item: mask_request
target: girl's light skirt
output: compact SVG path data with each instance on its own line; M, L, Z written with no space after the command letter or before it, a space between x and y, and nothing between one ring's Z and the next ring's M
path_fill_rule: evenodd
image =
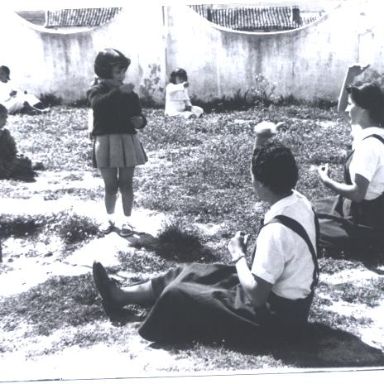
M117 168L132 167L144 164L148 161L147 156L141 143L136 134L110 134L108 135L101 135L96 137L94 144L94 166L98 168Z

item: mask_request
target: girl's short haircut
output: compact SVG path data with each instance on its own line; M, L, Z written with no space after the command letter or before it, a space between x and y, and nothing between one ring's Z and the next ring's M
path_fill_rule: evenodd
M8 115L8 111L6 107L4 105L0 104L0 115L5 116L3 115Z
M171 72L169 80L171 84L172 83L175 84L176 82L176 77L178 77L182 79L182 81L187 81L188 79L187 73L184 69L180 68L178 68Z
M95 73L99 78L106 79L112 79L112 69L117 66L121 69L127 69L132 61L119 51L115 49L110 48L106 48L98 53L95 59L94 65L94 69Z
M353 102L360 107L367 110L373 122L379 126L384 126L384 94L379 84L373 82L371 83L364 83L358 86L348 86L346 89L350 96Z
M255 179L265 185L273 192L277 194L285 194L290 192L295 186L298 180L298 168L294 157L290 149L277 142L271 142L266 144L261 149L255 149L252 159L252 173Z

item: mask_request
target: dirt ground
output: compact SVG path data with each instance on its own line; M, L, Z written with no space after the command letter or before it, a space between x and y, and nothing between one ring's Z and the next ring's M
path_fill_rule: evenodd
M288 372L306 367L319 369L325 367L369 367L384 366L384 269L382 265L372 270L358 262L320 259L321 277L311 322L325 324L328 328L316 327L318 338L311 348L298 351L284 347L270 352L240 351L230 350L221 345L206 346L199 344L169 347L151 344L140 337L137 332L140 323L135 317L123 326L112 325L103 312L91 278L92 261L100 260L123 286L140 278L149 278L172 264L145 250L133 246L132 239L124 239L114 232L103 237L93 236L75 244L66 244L56 232L46 233L36 236L10 236L3 239L3 261L0 265L0 315L4 314L0 327L0 381L116 377L143 377L174 374L264 372ZM64 212L75 214L98 222L103 212L102 181L97 172L89 168L73 167L71 171L59 170L59 159L55 159L54 166L39 173L34 184L0 179L0 216L50 216ZM135 196L138 203L134 210L134 217L140 236L155 237L169 219L168 214L142 208L141 203L149 196L139 191ZM20 123L17 140L23 143L22 153L36 153L35 161L46 163L61 146L44 151L39 146L37 133L33 145L25 138L31 128ZM137 174L136 183L144 185L162 167L169 167L169 159L158 150L148 153L150 160ZM210 238L221 231L221 222L197 222L195 226L199 232ZM208 118L203 123L209 128L221 123ZM213 241L220 247L229 240L217 236ZM72 117L75 112L66 110L58 116ZM133 313L141 317L146 313L134 308ZM78 300L74 312L72 308L74 296ZM69 142L68 147L73 147L76 138ZM85 152L90 144L83 142ZM82 113L78 121L84 121ZM52 119L57 118L53 110ZM68 153L68 160L74 156ZM229 114L225 119L233 119Z

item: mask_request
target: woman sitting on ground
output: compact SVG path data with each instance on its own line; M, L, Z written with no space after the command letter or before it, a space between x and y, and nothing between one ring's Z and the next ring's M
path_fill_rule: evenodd
M249 234L238 232L227 245L234 265L194 263L174 269L149 281L122 289L116 286L100 263L94 263L93 270L95 284L103 300L104 309L111 316L128 304L151 305L151 310L139 330L140 335L148 340L160 342L195 340L225 340L244 344L250 340L261 343L267 334L296 337L305 327L313 297L318 271L316 255L316 219L310 203L306 198L294 190L298 177L298 169L291 151L279 143L265 143L272 132L257 132L256 144L252 160L252 176L255 193L262 200L268 203L270 207L258 236L251 267L247 264L246 251Z
M179 68L171 72L169 83L166 87L165 115L170 116L180 116L186 118L201 117L204 112L202 108L197 106L193 106L190 100L188 89L189 86L187 73L183 68Z
M322 165L319 169L320 180L330 189L338 194L337 201L333 198L322 202L318 208L320 220L320 241L322 246L350 251L355 253L375 248L383 241L381 239L384 227L384 95L379 85L369 82L359 86L350 85L355 77L363 72L365 68L358 65L349 67L342 89L339 101L338 110L348 112L351 121L353 142L352 151L346 159L344 175L344 182L337 182L329 177L328 165Z

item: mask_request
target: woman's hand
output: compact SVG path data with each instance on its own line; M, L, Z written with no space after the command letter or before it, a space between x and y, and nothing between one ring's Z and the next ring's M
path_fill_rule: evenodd
M127 83L129 84L123 84L119 87L121 91L122 92L126 94L129 94L133 92L134 86L132 83Z
M241 231L238 231L233 238L229 241L228 248L232 258L232 261L235 261L239 259L239 257L245 256L246 252L246 250L250 235L245 233Z
M266 140L276 135L278 131L278 129L282 127L284 124L284 122L280 122L276 124L272 122L266 121L262 121L261 123L257 124L254 128L254 132L258 138Z
M142 116L134 116L130 118L130 120L133 125L135 129L140 129L142 128L144 124L144 120Z
M277 134L279 128L283 126L285 124L282 122L276 124L272 122L266 121L262 121L261 123L257 124L254 128L254 132L256 136L255 141L255 145L253 147L258 148L262 147L265 142Z
M370 65L371 64L363 65L357 63L350 66L347 73L350 78L354 78L358 76L364 72Z
M330 165L327 164L319 166L318 170L319 176L321 181L325 184L330 180L328 173L329 173L329 166Z

